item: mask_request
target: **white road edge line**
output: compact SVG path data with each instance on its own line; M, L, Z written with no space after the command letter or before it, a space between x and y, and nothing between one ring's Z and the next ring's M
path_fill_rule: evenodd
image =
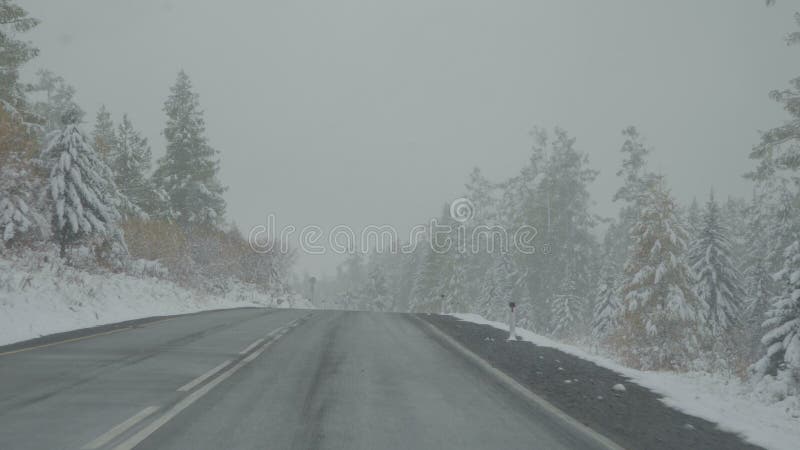
M103 447L115 438L158 410L158 407L153 406L149 406L130 418L112 428L108 431L81 448L85 450L91 450Z
M413 317L425 326L434 334L481 368L495 377L509 388L558 418L589 438L611 450L624 450L624 448L598 432L570 416L551 403L536 394L503 372L493 366L485 360L430 323L418 317Z
M262 338L257 340L251 344L241 351L238 353L241 355L247 354L249 352L264 341L264 339Z
M200 384L220 371L231 363L231 360L226 360L226 361L208 371L186 384L177 389L177 391L182 392L190 391L191 389Z

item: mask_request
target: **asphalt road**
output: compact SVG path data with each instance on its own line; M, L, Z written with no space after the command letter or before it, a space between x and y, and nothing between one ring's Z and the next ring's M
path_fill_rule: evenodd
M516 391L409 315L329 311L241 309L178 317L56 342L48 342L37 348L0 351L0 449L226 449L579 449L605 448L597 437Z

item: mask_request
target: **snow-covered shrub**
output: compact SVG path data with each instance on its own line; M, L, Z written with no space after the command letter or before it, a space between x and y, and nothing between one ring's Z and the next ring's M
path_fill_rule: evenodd
M132 218L121 222L120 226L124 231L129 252L133 258L158 262L172 271L188 254L187 237L182 228L174 223L158 220L148 220L140 218Z
M168 277L169 271L162 264L157 261L146 260L144 259L128 259L124 268L125 273L142 278L146 277L159 278L163 279Z

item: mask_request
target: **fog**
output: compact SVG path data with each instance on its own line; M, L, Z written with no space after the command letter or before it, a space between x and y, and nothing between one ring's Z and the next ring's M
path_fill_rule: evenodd
M477 165L492 179L511 177L528 158L533 126L566 128L600 173L592 188L597 214L613 215L622 127L635 124L653 148L652 166L665 175L677 199L685 203L713 188L721 195L747 196L752 185L740 176L753 166L747 153L758 140L758 131L779 124L786 115L766 94L783 86L800 71L796 50L783 44L783 36L793 28L791 1L769 8L757 0L677 1L424 1L382 2L367 0L328 1L86 0L26 0L17 2L44 23L26 35L42 52L25 70L29 79L39 67L53 70L78 89L77 101L87 110L87 129L104 103L117 119L125 112L150 140L156 157L164 153L162 105L179 69L190 74L205 112L210 143L221 152L221 179L227 187L228 216L243 230L264 222L267 213L275 213L280 224L331 226L341 223L357 228L370 224L391 224L403 231L439 212L444 201L461 196L466 175ZM305 256L298 261L297 270L329 274L340 260L338 256Z

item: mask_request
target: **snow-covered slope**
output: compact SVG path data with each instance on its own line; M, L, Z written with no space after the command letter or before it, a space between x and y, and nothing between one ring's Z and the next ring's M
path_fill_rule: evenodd
M704 373L672 373L636 370L625 367L607 358L577 347L557 342L529 331L517 328L516 333L519 338L539 346L553 348L592 362L600 366L617 372L634 382L663 396L662 401L669 406L691 415L717 423L721 429L737 433L752 443L771 449L797 450L800 440L800 403L797 398L790 398L775 403L767 396L754 390L752 386L733 378L727 378ZM507 324L487 320L475 314L452 314L456 318L474 323L488 325L508 332Z
M260 293L241 283L230 283L229 289L223 295L210 295L189 290L169 281L148 277L136 277L124 274L104 273L90 273L67 266L51 255L29 253L23 258L0 257L0 346L49 334L145 317L196 312L206 310L248 306L308 308L314 307L305 299L296 295L286 295L277 298Z

